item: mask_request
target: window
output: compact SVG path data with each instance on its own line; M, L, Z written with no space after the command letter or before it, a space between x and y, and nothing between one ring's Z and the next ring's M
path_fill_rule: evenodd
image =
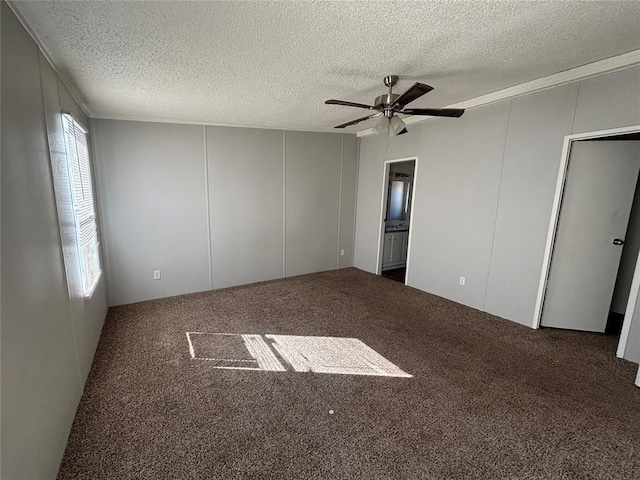
M92 181L87 138L87 132L70 114L63 114L63 122L66 144L67 157L76 229L77 242L82 272L83 288L85 297L90 297L97 283L101 273L99 253L99 247Z

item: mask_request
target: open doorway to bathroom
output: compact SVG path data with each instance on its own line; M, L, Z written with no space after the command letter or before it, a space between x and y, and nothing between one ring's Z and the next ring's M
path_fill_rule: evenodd
M386 179L386 188L384 199L382 254L380 258L380 271L382 276L405 284L408 254L409 236L411 225L411 211L415 171L415 159L389 162L385 165Z

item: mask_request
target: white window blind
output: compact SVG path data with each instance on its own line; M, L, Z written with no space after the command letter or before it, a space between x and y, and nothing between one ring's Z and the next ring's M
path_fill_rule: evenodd
M97 227L87 136L87 132L71 115L63 114L63 122L67 151L67 157L75 218L77 242L82 272L83 286L85 297L91 296L101 273Z

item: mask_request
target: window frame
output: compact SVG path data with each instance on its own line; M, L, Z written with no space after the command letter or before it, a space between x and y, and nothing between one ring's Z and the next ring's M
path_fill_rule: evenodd
M93 173L89 143L89 131L70 113L62 111L62 123L66 157L68 177L74 220L75 240L81 273L84 299L91 299L102 275L102 266L100 250L100 240L96 205ZM90 223L89 230L94 230L85 244L83 242L83 224L88 220L79 216L79 207L80 201L77 197L78 181L81 191L88 187L90 196L90 202L83 200L85 209L90 207L90 214L87 218ZM77 137L78 130L84 137L84 143L86 147L86 152L82 152L86 159L86 164L81 165L82 160L78 154L79 148ZM92 249L92 258L88 260L85 250L87 246ZM77 169L80 179L75 175L74 161L78 163ZM88 181L82 179L82 170L88 174ZM90 268L88 263L91 259L96 267ZM89 274L92 278L88 279Z

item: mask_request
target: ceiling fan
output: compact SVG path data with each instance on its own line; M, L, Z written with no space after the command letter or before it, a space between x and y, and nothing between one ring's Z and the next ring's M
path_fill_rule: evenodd
M348 106L378 111L375 113L337 126L334 128L344 128L378 116L383 116L373 128L376 133L387 131L391 135L399 135L407 133L405 122L396 114L448 117L459 117L463 115L464 109L447 108L443 109L419 108L404 108L408 104L431 91L434 87L421 83L416 83L401 95L394 94L392 90L397 83L399 77L394 75L384 77L384 84L389 88L388 93L378 96L374 101L374 106L334 99L326 100L324 104Z

